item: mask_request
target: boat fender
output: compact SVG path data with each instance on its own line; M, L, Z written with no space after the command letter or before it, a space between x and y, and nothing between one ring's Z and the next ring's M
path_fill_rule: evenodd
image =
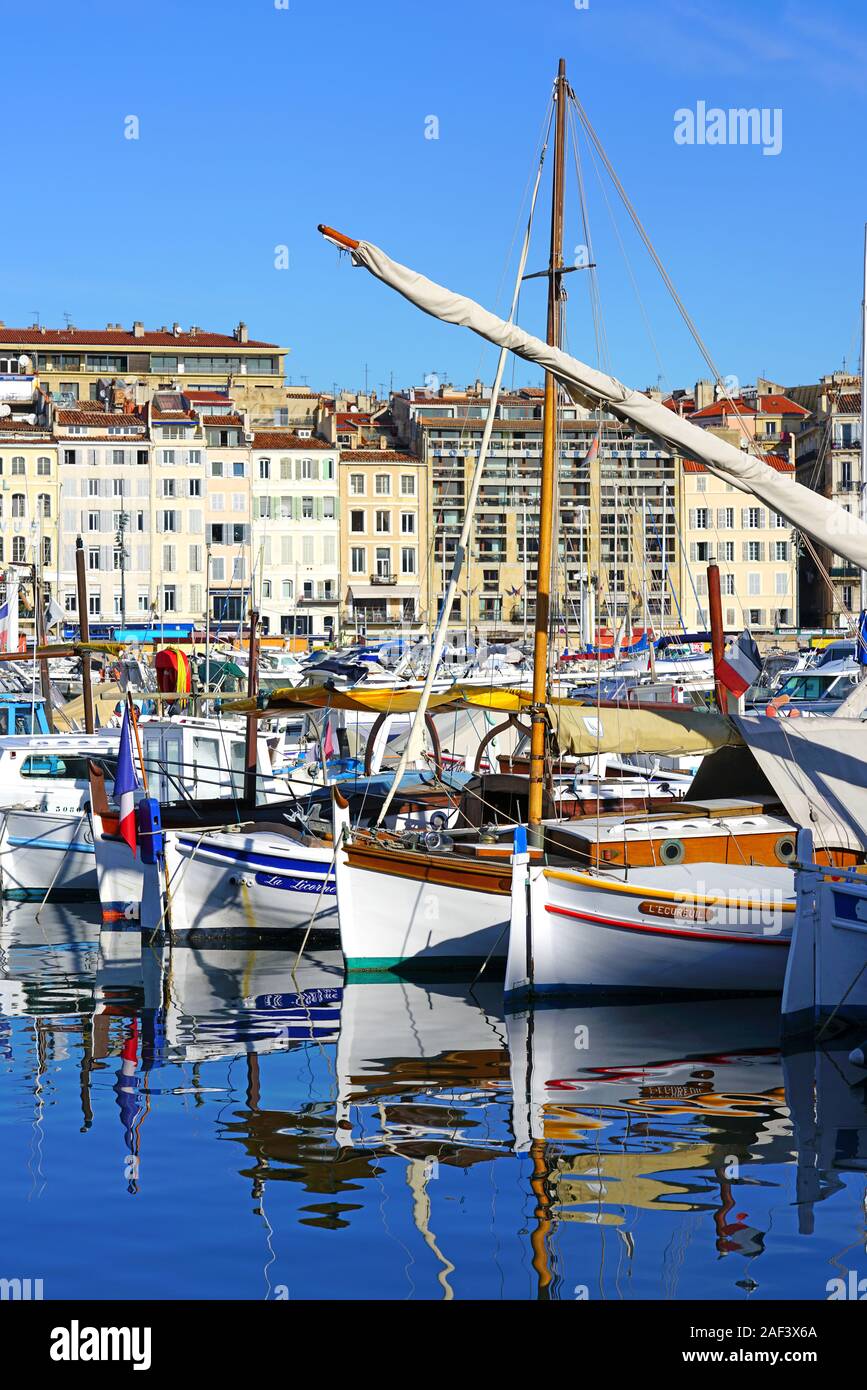
M144 797L138 803L136 810L137 829L142 862L146 865L155 865L159 862L164 850L164 839L162 827L160 803L155 797Z
M852 1050L849 1055L849 1062L853 1065L862 1069L867 1068L867 1042L863 1045Z

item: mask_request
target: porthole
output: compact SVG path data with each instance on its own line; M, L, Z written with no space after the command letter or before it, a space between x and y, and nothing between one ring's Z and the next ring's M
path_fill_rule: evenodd
M783 835L778 838L775 844L774 850L776 858L782 863L788 865L794 861L796 853L796 844L793 836L789 835Z
M661 843L659 853L662 864L678 864L684 861L685 855L685 848L682 841L675 839L667 839Z

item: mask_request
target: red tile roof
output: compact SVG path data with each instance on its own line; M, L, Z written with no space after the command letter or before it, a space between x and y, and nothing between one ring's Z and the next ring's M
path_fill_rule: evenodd
M723 399L711 404L697 411L692 412L690 419L714 418L723 415L731 414L754 415L758 413L754 407L747 405L744 401L738 400L730 401Z
M253 448L275 450L283 449L300 450L333 450L334 446L314 436L308 437L303 437L291 432L273 431L258 431L254 432Z
M210 428L221 428L225 426L234 427L242 427L244 422L242 416L235 414L228 414L222 413L217 415L205 417L206 426Z
M860 414L861 410L861 392L854 393L846 393L839 396L835 404L836 411L839 413L849 413Z
M806 416L810 414L809 410L784 395L774 394L759 397L759 404L762 411L766 413L777 414L788 414Z
M382 449L341 450L341 462L368 462L391 463L405 462L419 464L423 461L418 457L398 450Z
M43 435L50 435L50 431L47 427L33 424L28 421L20 421L4 417L0 417L0 433L33 433Z
M221 404L225 405L230 403L230 397L225 393L206 390L190 389L185 389L182 394L188 399L198 404L206 403Z
M777 471L782 472L795 472L794 466L787 457L773 454L765 454L761 456L766 463ZM709 471L705 465L695 460L684 458L683 463L683 470L688 473L705 473Z
M151 347L183 346L187 348L224 348L233 350L278 349L278 345L270 342L250 339L242 344L232 335L199 332L198 334L146 331L142 337L136 337L131 330L116 330L42 329L31 326L30 328L0 328L0 343L33 346L43 345L60 348L74 346L104 346L117 348L144 349Z
M144 422L142 418L136 415L127 413L110 413L94 407L79 411L71 410L59 410L56 414L56 423L67 426L80 426L105 428L116 425L133 426L144 428Z

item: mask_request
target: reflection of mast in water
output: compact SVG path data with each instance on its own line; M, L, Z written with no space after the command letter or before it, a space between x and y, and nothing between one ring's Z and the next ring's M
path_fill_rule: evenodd
M441 1251L437 1243L437 1238L430 1228L431 1202L427 1189L427 1185L433 1171L433 1165L438 1161L433 1158L419 1158L408 1161L406 1179L413 1196L413 1222L427 1245L432 1251L442 1267L436 1277L444 1291L444 1301L453 1301L454 1293L447 1276L455 1271L455 1267Z
M551 1297L550 1287L552 1282L548 1250L548 1237L553 1226L549 1216L551 1201L547 1186L548 1175L545 1144L542 1140L534 1139L530 1146L533 1168L531 1187L537 1202L535 1214L537 1224L530 1238L533 1255L532 1263L538 1277L538 1287L537 1298L541 1301L549 1301Z

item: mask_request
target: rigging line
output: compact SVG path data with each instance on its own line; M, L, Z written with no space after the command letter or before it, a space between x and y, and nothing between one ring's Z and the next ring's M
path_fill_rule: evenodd
M723 396L730 404L735 405L717 366L677 291L651 240L627 194L592 125L586 112L577 97L572 93L572 100L587 134L595 147L636 229L698 348L711 371ZM747 442L748 451L756 458L763 458L757 447L758 441L749 435L741 413L735 406L734 413L737 425ZM824 577L826 572L817 555L809 538L802 533L802 537ZM853 615L840 603L840 610L849 620L849 626L853 625ZM826 580L831 585L830 575ZM835 602L837 591L833 591Z

